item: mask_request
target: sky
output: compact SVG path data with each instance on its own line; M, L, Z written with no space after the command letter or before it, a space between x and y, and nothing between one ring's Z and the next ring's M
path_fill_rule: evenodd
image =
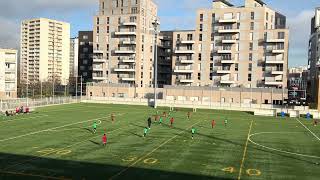
M0 3L0 48L19 48L20 34L20 24L22 20L27 19L42 17L55 19L71 23L71 31L72 37L77 36L77 32L83 30L92 30L92 25L93 17L97 12L99 0L9 0L11 1L1 0ZM307 65L308 40L310 33L310 22L313 15L315 7L320 7L320 0L263 0L267 5L279 12L287 16L287 25L290 31L289 67ZM158 6L158 12L161 22L161 30L188 29L195 29L196 11L199 8L210 8L212 0L154 0ZM230 2L238 6L244 5L244 0L230 0Z

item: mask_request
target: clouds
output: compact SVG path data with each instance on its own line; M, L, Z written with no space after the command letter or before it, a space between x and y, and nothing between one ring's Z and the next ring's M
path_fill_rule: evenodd
M28 19L38 17L45 17L70 22L73 33L82 30L90 30L92 27L92 19L97 9L99 0L0 0L0 24L1 28L0 37L0 47L9 48L19 48L20 22L24 19ZM301 0L290 0L290 8L288 8L288 0L265 0L265 2L273 8L278 10L288 17L288 25L290 29L290 57L289 61L291 65L302 65L307 63L307 49L310 30L310 20L314 12L314 7L319 4L318 0L308 0L308 3L301 3ZM161 30L186 29L195 29L196 13L197 9L202 8L211 8L211 4L212 0L154 0L158 5L159 15L161 19ZM229 0L237 5L243 5L244 0Z
M0 3L0 23L1 27L0 38L0 47L7 48L19 48L20 32L20 22L25 19L28 19L38 17L53 17L73 23L72 18L75 14L86 13L92 15L98 5L98 0L12 0L8 1L2 0ZM88 22L89 25L92 22Z
M295 66L303 64L307 64L308 56L308 46L310 31L311 24L311 19L314 15L314 10L304 10L294 16L292 16L287 19L290 32L290 56L289 54L290 65Z

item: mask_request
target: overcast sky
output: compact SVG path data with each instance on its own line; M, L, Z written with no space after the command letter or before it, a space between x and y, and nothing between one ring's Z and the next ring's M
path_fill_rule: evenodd
M18 48L20 39L20 23L23 19L27 19L41 17L51 18L68 22L71 24L72 36L76 36L79 30L92 30L92 17L96 14L99 0L9 0L11 1L0 0L0 47L5 48ZM311 18L314 14L314 8L320 6L320 0L264 0L269 6L287 16L287 21L290 32L289 66L307 65L307 57L308 39L310 31L310 22ZM195 21L196 9L200 7L206 8L210 8L212 0L154 0L158 5L161 22L161 30L184 29L194 29L195 25ZM245 0L229 0L236 5L243 5Z

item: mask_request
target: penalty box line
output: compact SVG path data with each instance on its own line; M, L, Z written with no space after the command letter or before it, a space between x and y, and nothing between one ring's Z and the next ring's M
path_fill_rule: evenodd
M301 120L295 119L307 130L319 141L320 141L320 138L313 132L300 121Z
M163 146L165 145L177 137L181 134L185 132L185 130L187 130L194 126L198 124L203 121L198 121L200 122L195 123L184 130L183 130L176 135L162 143L158 146L148 153L142 156L137 160L131 164L129 166L118 173L109 178L109 180L111 180L119 176L124 173L129 169L131 168L139 162L145 158L149 156L159 149Z

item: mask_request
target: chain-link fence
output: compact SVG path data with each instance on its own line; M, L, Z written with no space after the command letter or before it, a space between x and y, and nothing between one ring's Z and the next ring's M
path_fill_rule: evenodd
M64 104L75 103L80 102L80 97L76 98L77 97L50 97L50 98L30 99L23 98L19 99L1 100L0 103L0 111L3 112L7 111L8 110L14 110L18 107L25 106L23 107L28 107L32 109L37 107L41 107L45 106L54 105Z

